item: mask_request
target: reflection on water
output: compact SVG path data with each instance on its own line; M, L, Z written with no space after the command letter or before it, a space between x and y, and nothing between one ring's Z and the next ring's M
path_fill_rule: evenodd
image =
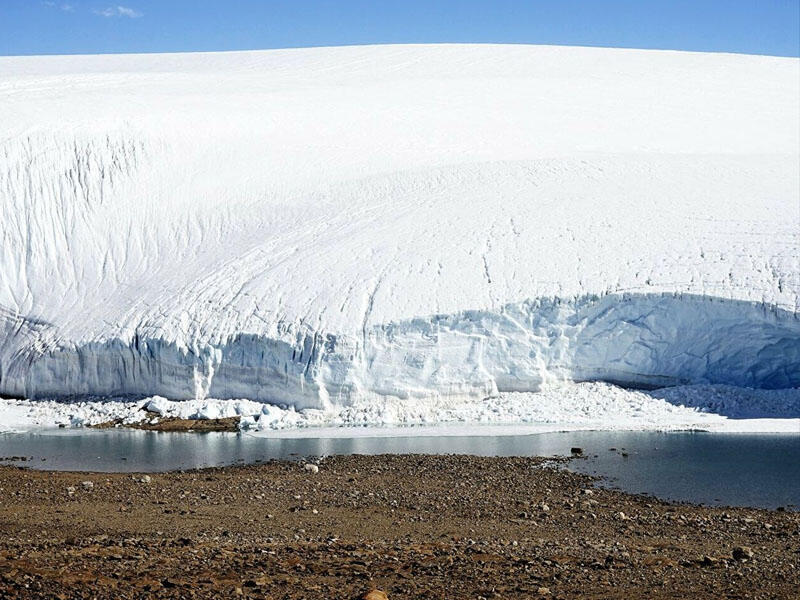
M571 432L510 436L443 436L274 439L227 433L186 434L115 430L66 430L19 434L0 434L0 457L30 457L27 461L14 463L37 469L134 472L188 469L319 455L401 453L470 454L488 456L540 456L569 455L571 447L581 447L589 458L570 462L570 469L604 477L604 483L632 492L652 494L663 498L712 504L741 505L769 507L800 505L800 434L743 434L635 432Z

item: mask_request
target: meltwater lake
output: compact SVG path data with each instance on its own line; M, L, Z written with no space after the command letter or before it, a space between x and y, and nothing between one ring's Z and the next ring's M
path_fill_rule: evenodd
M0 462L36 469L115 472L151 472L258 463L271 460L342 454L424 453L443 454L469 454L485 456L568 456L573 447L581 447L585 457L570 461L566 468L601 478L597 484L669 500L718 505L800 509L800 434L756 434L689 432L615 432L593 431L503 435L375 437L273 438L237 433L168 433L122 430L91 430L83 429L0 434Z

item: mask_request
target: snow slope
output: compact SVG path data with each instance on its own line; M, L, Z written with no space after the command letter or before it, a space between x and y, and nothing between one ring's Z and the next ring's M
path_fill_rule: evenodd
M722 384L770 389L800 387L800 60L759 56L534 46L444 45L351 47L209 54L0 57L0 394L19 397L160 395L172 399L239 398L335 411L354 403L393 398L433 402L535 391L566 381L599 380L633 385Z

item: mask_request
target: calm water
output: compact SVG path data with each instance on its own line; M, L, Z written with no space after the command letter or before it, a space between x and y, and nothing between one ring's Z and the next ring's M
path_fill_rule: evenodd
M492 456L540 456L569 455L571 447L581 447L589 458L571 461L569 469L603 477L601 484L633 492L650 494L667 499L710 504L800 508L800 434L738 434L638 432L568 432L515 436L334 438L330 439L274 439L227 433L189 434L110 430L73 430L30 434L0 434L0 457L23 456L29 460L13 463L37 469L99 471L159 471L216 466L309 456L343 454L420 453L453 453Z

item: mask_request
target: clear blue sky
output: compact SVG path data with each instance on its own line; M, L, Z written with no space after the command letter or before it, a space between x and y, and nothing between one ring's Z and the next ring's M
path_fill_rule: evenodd
M800 0L371 0L0 0L0 55L196 51L229 50L382 43L455 42L559 44L736 52L789 56L800 56Z

